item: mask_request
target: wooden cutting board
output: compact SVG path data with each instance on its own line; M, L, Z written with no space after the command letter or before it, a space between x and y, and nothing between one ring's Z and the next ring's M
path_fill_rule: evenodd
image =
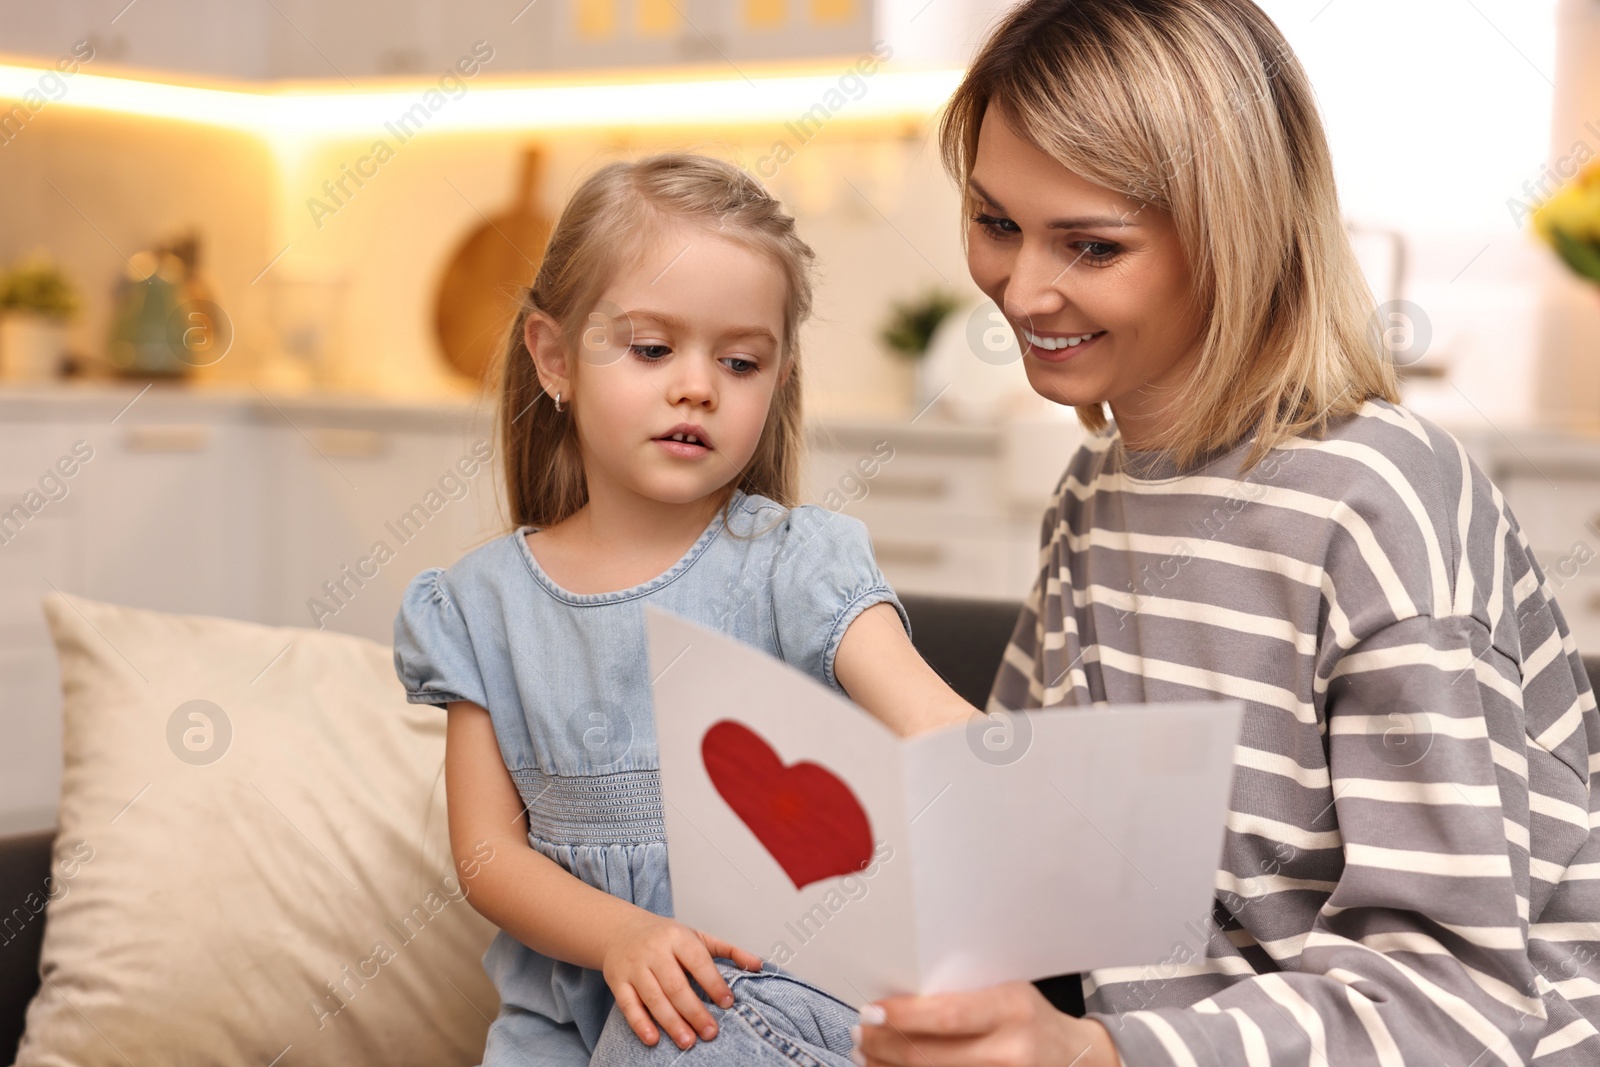
M532 283L554 223L537 208L537 192L543 176L543 154L537 146L524 150L520 176L511 205L471 230L458 246L444 269L437 288L434 319L436 335L447 362L461 374L482 380L490 375L500 357L505 332L516 315L522 289Z

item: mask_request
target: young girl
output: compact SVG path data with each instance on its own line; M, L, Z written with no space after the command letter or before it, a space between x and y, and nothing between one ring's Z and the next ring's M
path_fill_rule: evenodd
M801 443L798 333L811 308L810 251L776 201L739 168L706 157L670 154L603 168L582 184L561 216L508 339L500 401L500 430L513 532L411 582L395 624L395 661L410 701L448 705L446 779L451 843L459 864L479 870L468 886L474 906L501 929L483 959L503 1002L489 1033L483 1064L587 1064L614 1001L640 1042L659 1044L658 1027L681 1049L718 1032L690 977L724 1009L734 1003L722 958L761 972L756 955L673 922L643 619L646 602L717 628L788 662L847 695L903 734L973 714L911 648L904 610L875 565L862 523L817 506L793 506ZM787 977L786 997L824 996Z

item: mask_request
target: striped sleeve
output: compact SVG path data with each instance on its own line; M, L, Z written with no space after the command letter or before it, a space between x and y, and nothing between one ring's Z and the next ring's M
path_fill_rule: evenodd
M1041 652L1045 636L1043 624L1043 593L1049 567L1041 567L1041 576L1036 579L1024 601L1011 637L1005 650L985 710L991 712L1043 707L1044 684L1038 675L1042 665ZM1043 521L1041 556L1049 555L1056 507L1048 509ZM1058 624L1070 628L1075 622L1069 617Z
M1528 571L1515 586L1513 611L1527 653L1522 663L1524 694L1539 710L1529 716L1526 775L1533 846L1529 870L1529 940L1547 1018L1532 1061L1540 1067L1600 1064L1600 831L1600 713L1574 640L1542 571L1527 551ZM1572 854L1540 844L1547 837L1577 843ZM1571 790L1568 773L1586 786ZM1527 547L1519 529L1515 536L1525 552Z
M1095 1016L1108 1026L1128 1067L1151 1065L1407 1064L1440 1062L1466 1064L1593 1063L1593 1044L1578 1058L1557 1057L1558 1047L1573 1049L1595 1031L1560 997L1545 999L1548 982L1534 965L1527 914L1530 883L1567 873L1580 850L1593 847L1588 825L1594 803L1586 777L1535 747L1524 762L1521 744L1489 725L1521 719L1493 703L1521 704L1517 664L1490 645L1488 629L1471 618L1418 616L1392 624L1347 651L1330 671L1327 738L1334 802L1325 822L1342 833L1345 869L1302 943L1296 968L1236 982L1192 1006ZM1600 972L1591 958L1568 957L1574 982L1593 983ZM1543 856L1528 851L1528 820L1553 821L1539 836ZM1409 750L1389 739L1388 729L1399 730ZM1563 1025L1553 1036L1549 1024L1554 1009Z

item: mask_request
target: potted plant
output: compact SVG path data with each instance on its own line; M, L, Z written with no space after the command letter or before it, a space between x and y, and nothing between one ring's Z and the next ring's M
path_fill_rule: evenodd
M1537 209L1533 217L1534 227L1542 239L1552 247L1570 269L1579 276L1600 285L1600 159L1581 170L1577 177Z
M879 340L894 353L916 363L916 404L920 407L933 398L932 383L925 381L926 354L934 334L944 319L962 304L959 294L932 287L917 297L892 303L889 315L879 332Z
M67 344L67 322L77 313L79 302L74 286L61 270L43 256L36 256L0 274L0 378L16 380L47 380L60 374Z

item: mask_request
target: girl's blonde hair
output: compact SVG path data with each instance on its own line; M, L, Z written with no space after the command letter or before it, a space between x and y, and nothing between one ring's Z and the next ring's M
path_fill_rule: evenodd
M618 271L639 262L657 225L668 218L704 225L720 236L772 257L784 273L788 285L778 371L787 363L789 373L776 389L763 432L749 465L722 491L724 504L735 487L794 506L802 441L799 331L812 309L811 265L815 254L798 236L793 219L758 181L730 163L691 153L662 153L636 161L610 163L586 179L572 197L554 227L534 282L525 292L504 344L499 383L498 436L502 447L510 521L515 525L551 526L570 516L587 502L587 490L571 406L564 403L560 412L541 387L523 332L529 313L541 311L558 324L571 369L582 363L581 342L601 295Z
M1195 300L1206 317L1198 358L1165 430L1153 444L1184 466L1255 431L1247 468L1286 437L1323 431L1329 420L1354 412L1370 397L1399 402L1396 379L1375 327L1373 298L1351 248L1338 204L1330 155L1306 74L1274 23L1249 0L1031 0L1013 8L981 47L941 120L939 136L944 164L961 188L966 216L975 207L968 188L982 120L991 102L1003 109L1007 122L1024 138L1080 177L1171 214L1195 281ZM1108 424L1101 404L1077 407L1081 423L1094 432Z

